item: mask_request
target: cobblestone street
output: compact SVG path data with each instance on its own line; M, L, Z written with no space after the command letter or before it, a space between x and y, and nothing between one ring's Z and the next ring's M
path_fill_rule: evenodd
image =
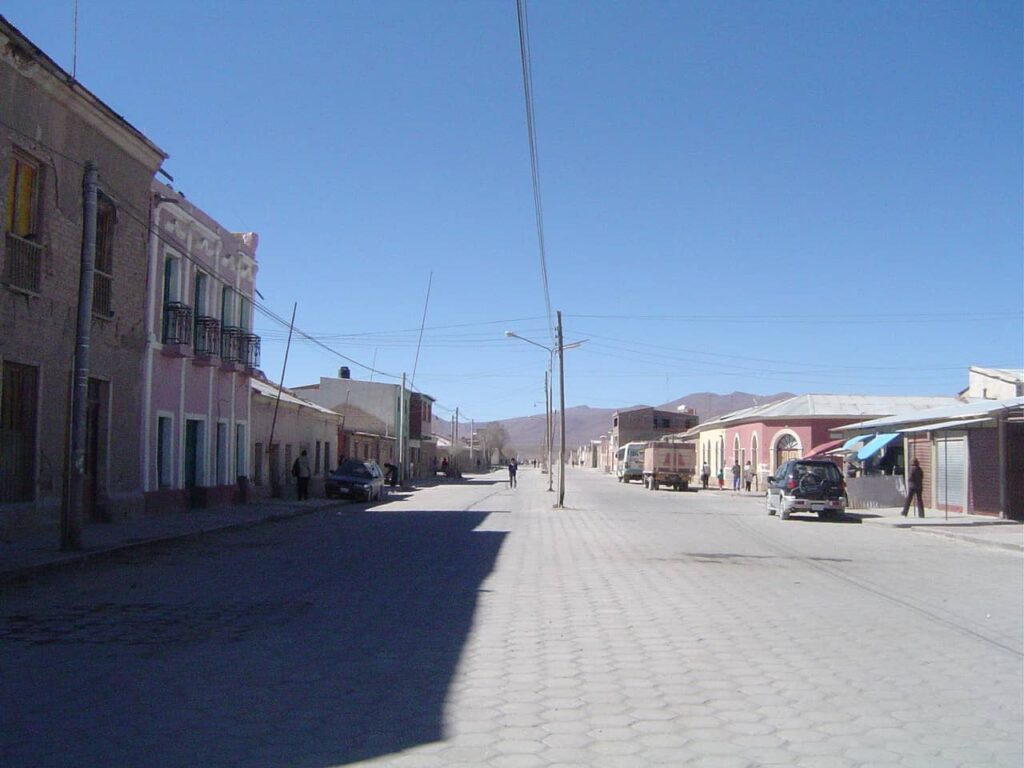
M295 519L143 549L0 588L0 765L7 766L470 766L525 768L548 766L1011 766L1022 765L1024 582L1021 553L847 521L768 517L761 498L721 493L651 492L594 472L570 471L566 510L552 510L545 476L524 468L513 491L498 473L467 483L430 487L374 507L340 506Z

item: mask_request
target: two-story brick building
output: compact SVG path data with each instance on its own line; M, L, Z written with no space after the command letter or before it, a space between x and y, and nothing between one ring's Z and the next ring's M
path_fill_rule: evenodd
M84 505L87 518L125 517L144 508L137 435L144 393L143 375L147 273L146 255L151 181L167 155L161 149L68 74L0 16L0 209L3 213L0 243L0 451L0 522L10 525L45 525L57 523L69 473L69 419L80 281L83 223L83 175L86 162L96 163L99 189L89 366Z
M611 442L611 453L627 443L652 440L668 435L684 432L698 424L698 417L694 409L661 410L648 406L637 406L616 411L612 417Z

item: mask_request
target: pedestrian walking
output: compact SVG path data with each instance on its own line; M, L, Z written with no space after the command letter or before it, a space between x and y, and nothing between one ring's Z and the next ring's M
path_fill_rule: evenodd
M907 485L907 494L904 506L901 515L907 517L912 500L916 500L917 515L921 518L925 517L922 494L923 484L923 473L918 459L914 457L909 474Z
M732 475L733 491L740 491L741 467L737 459L733 465L731 471Z
M515 459L511 459L508 465L509 481L509 488L515 488L517 483L516 479L517 475L517 464Z
M746 492L750 492L754 474L752 465L750 461L747 461L743 470L743 480Z
M293 464L292 473L297 482L297 496L298 500L304 500L308 499L308 490L311 471L307 451L303 449L300 454Z
M718 490L724 490L724 472L723 468L719 468L717 475Z
M704 462L702 466L700 478L703 489L707 489L710 475L710 469L708 463Z

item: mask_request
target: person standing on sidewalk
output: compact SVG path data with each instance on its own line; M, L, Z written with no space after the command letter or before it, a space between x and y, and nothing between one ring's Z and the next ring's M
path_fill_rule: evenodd
M917 517L924 518L924 508L922 495L923 483L923 473L918 459L914 457L908 478L907 491L907 495L901 515L907 517L912 500L916 499Z
M509 481L509 488L515 488L516 486L517 466L516 459L510 460L508 465Z
M743 480L746 492L750 492L754 473L751 462L748 459L743 469Z
M295 461L292 468L292 474L296 477L297 483L297 496L298 500L304 500L308 499L308 490L311 472L307 451L302 449L299 457Z
M710 469L708 463L704 462L702 466L700 478L702 484L702 488L706 490L708 487L708 483L710 475Z
M741 467L737 459L731 468L732 476L733 490L739 492L740 488Z

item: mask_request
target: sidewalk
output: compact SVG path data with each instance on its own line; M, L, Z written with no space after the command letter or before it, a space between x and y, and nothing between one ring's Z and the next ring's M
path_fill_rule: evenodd
M846 516L858 520L862 523L882 526L897 529L907 529L962 541L1020 552L1024 551L1024 525L1019 521L1001 519L993 516L949 513L948 517L942 512L926 511L926 518L902 517L902 507L888 507L867 509L847 509ZM759 499L763 505L764 493L709 489L711 496L723 499Z
M0 585L40 571L85 562L124 550L160 542L199 536L210 532L242 528L266 522L299 516L348 502L318 498L305 501L274 499L253 501L243 505L234 505L180 512L148 515L120 522L85 522L82 532L83 547L80 551L64 552L59 549L59 530L53 529L15 533L9 541L0 541Z
M945 513L926 510L926 518L902 517L902 507L885 508L848 510L847 516L859 518L862 523L880 525L892 528L905 529L951 538L967 542L1017 551L1024 551L1024 526L1021 522L980 515Z

